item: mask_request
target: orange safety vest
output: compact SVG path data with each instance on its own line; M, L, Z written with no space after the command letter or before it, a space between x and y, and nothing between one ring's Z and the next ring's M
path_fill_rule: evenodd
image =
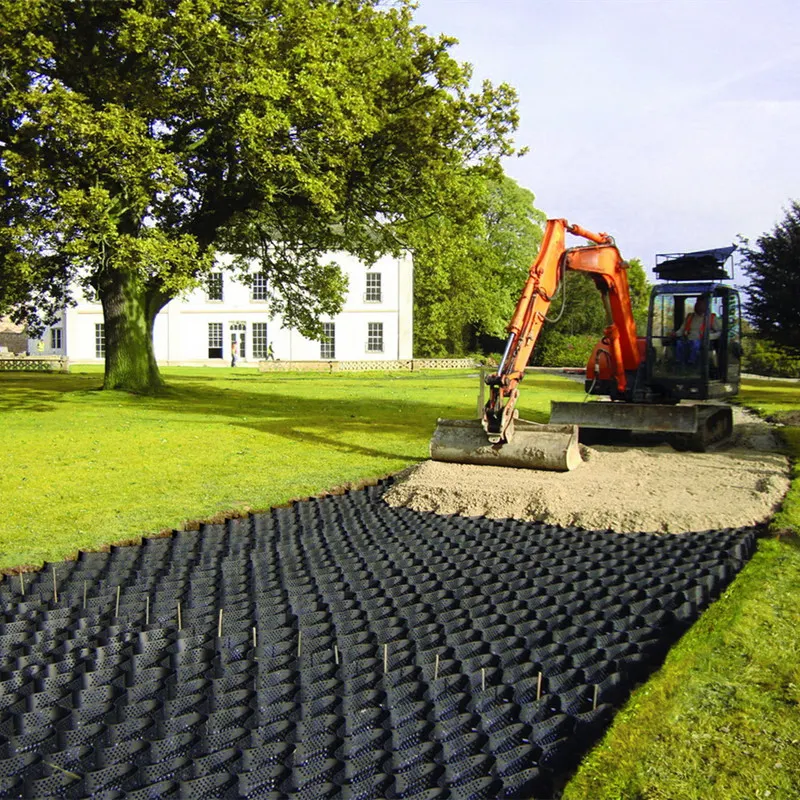
M684 335L688 337L691 331L691 325L695 315L694 312L688 314L684 323ZM704 339L705 323L705 318L703 318L699 332L699 340ZM710 319L712 326L712 330L716 318L715 314L711 313Z

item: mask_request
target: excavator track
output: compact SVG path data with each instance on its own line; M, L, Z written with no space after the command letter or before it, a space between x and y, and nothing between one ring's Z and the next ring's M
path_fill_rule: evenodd
M670 444L677 450L699 452L704 452L710 447L727 439L733 434L733 418L731 406L718 406L710 405L701 407L698 413L698 429L692 433L677 433L666 437Z
M586 403L556 402L551 403L551 424L572 424L580 427L582 440L594 441L598 434L617 435L669 442L676 450L700 452L730 437L733 430L732 408L728 405L692 403L683 405L640 404L604 401L595 401Z

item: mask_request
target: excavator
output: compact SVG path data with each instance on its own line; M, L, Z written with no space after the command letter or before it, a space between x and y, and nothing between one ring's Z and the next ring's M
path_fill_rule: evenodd
M582 463L579 445L585 434L620 433L635 438L639 434L665 439L677 449L700 451L729 437L733 429L731 407L721 402L739 392L741 316L738 290L722 282L730 277L724 267L735 247L658 256L655 271L659 279L650 296L646 336L637 336L626 265L611 235L595 233L562 219L549 219L546 224L539 254L534 262L507 330L509 336L497 371L484 379L490 391L480 420L440 419L430 444L431 459L445 462L568 471ZM562 287L566 269L589 274L601 294L608 322L587 363L585 377L586 398L600 395L603 399L580 402L552 402L549 425L520 419L517 407L520 383L557 291ZM589 244L566 247L567 233L585 239ZM693 347L685 339L694 327Z

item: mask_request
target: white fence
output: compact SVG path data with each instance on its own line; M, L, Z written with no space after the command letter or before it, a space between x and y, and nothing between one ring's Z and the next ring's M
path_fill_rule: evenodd
M427 369L458 369L473 368L478 365L471 359L443 358L445 359L423 359L376 361L293 361L272 360L259 362L259 371L266 372L302 371L315 372L391 371L413 371Z

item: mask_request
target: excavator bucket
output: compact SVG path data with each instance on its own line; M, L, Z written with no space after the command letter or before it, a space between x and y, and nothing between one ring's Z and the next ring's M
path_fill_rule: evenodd
M578 444L578 428L574 425L539 424L519 419L514 422L515 430L510 442L494 444L489 442L479 420L463 420L439 419L430 444L430 455L433 460L465 464L514 467L518 468L563 471L573 470L582 461Z

